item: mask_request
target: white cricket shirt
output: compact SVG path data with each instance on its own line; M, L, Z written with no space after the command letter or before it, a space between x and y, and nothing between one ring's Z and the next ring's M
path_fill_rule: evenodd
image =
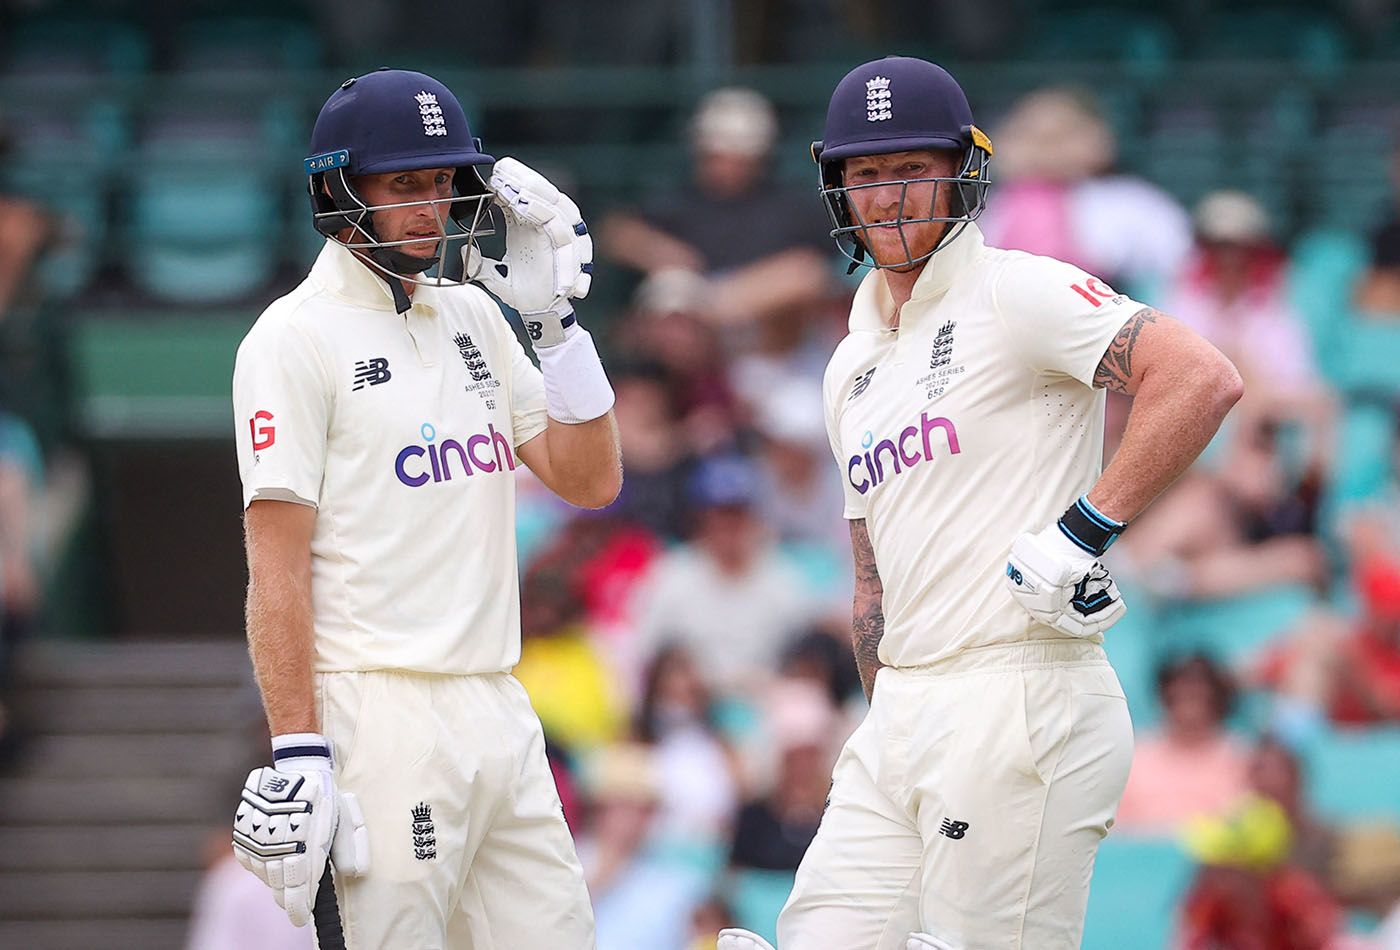
M233 383L237 449L245 506L258 499L294 501L317 508L311 555L317 671L392 669L461 674L510 670L519 660L520 648L515 522L515 449L546 429L543 378L523 351L496 303L478 287L414 287L412 309L397 315L386 283L342 246L329 240L303 283L263 312L239 347Z
M1033 621L1008 593L1003 578L1011 543L1019 533L1047 526L1096 481L1102 462L1104 392L1091 387L1095 370L1115 334L1142 306L1071 265L1053 259L988 247L976 225L970 225L926 263L894 331L888 328L894 308L882 271L871 270L854 295L848 335L837 347L826 370L823 395L828 433L844 486L846 518L865 520L883 587L885 630L878 657L889 666L927 664L969 647L1064 635Z

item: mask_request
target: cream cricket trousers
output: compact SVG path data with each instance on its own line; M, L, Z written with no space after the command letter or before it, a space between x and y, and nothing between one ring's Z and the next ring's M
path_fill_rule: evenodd
M923 930L960 950L1054 950L1079 947L1094 856L1111 823L1128 776L1134 739L1122 689L1100 646L1085 641L1056 639L971 649L929 667L880 669L869 714L844 747L835 767L829 804L817 834L803 860L777 926L779 950L902 950L908 933Z
M443 675L374 671L316 674L316 690L323 732L332 743L337 784L358 796L370 838L371 870L361 878L334 876L348 950L593 950L594 926L590 900L545 753L542 729L522 685L509 674Z

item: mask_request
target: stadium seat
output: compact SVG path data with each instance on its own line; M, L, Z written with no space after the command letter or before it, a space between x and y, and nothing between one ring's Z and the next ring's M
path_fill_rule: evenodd
M777 918L793 887L795 872L754 869L732 869L729 875L729 903L737 926L748 929L772 942L776 942L776 926Z
M1345 32L1335 20L1323 13L1301 7L1278 6L1249 9L1225 10L1209 21L1190 47L1197 59L1217 61L1254 61L1269 60L1286 61L1302 67L1310 74L1321 76L1335 72L1347 63L1349 51Z
M1343 392L1353 397L1368 396L1379 399L1400 398L1400 321L1355 316L1344 321L1345 328L1339 344L1340 357L1332 368L1332 379Z
M1350 820L1385 818L1393 820L1400 797L1400 728L1392 726L1350 730L1331 730L1320 735L1303 750L1312 800L1320 813L1328 818Z
M150 45L144 32L131 23L101 15L69 8L66 12L37 16L19 23L5 40L0 56L0 66L8 75L52 79L138 74L148 69L150 60Z
M131 189L131 250L127 263L135 283L158 300L175 303L204 304L237 300L256 290L272 277L281 248L276 184L264 174L230 165L201 167L189 170L160 165L144 167L136 176Z
M1178 845L1167 839L1128 837L1111 833L1101 844L1096 860L1087 909L1082 950L1165 950L1172 929L1177 903L1189 883L1192 863Z
M1355 281L1367 264L1368 250L1362 238L1351 229L1314 229L1306 232L1295 242L1291 250L1290 297L1310 334L1319 366L1324 376L1331 378L1339 371L1350 299Z
M1160 657L1157 610L1154 599L1147 591L1134 588L1129 581L1119 580L1120 591L1128 608L1127 614L1105 635L1103 646L1124 690L1135 732L1150 728L1160 719L1161 711L1156 691L1155 676Z
M298 20L268 16L215 16L196 19L184 24L177 33L172 48L171 69L187 73L246 73L313 69L321 65L325 54L324 45L310 24Z
M1174 38L1168 25L1158 17L1140 10L1106 7L1057 12L1036 17L1031 21L1021 53L1022 58L1032 61L1057 60L1114 62L1136 77L1152 77L1164 73L1175 52Z
M1177 603L1163 610L1159 633L1161 645L1173 653L1199 649L1211 653L1230 666L1246 660L1276 637L1290 629L1316 603L1312 590L1300 585L1281 585L1233 597L1215 600Z

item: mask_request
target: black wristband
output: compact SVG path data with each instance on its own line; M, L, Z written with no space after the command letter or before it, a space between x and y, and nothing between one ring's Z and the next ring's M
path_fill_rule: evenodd
M1125 529L1127 523L1114 521L1101 513L1083 496L1063 514L1057 523L1060 530L1069 540L1084 551L1097 557L1102 555Z

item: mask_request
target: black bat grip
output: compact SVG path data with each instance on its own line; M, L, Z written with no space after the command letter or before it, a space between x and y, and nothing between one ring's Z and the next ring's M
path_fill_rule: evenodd
M327 863L317 891L312 913L319 950L346 950L346 946L334 883L331 864Z

